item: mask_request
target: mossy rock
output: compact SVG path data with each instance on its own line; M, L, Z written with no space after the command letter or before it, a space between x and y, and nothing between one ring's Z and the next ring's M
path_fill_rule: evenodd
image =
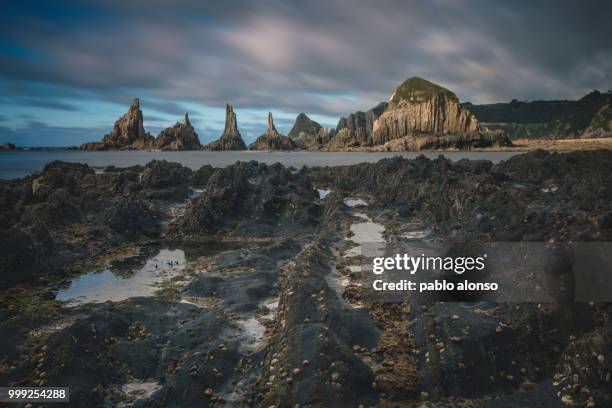
M422 103L436 96L443 96L452 101L457 102L459 101L456 95L447 89L419 77L411 77L405 81L398 87L395 90L390 102L394 103L398 103L403 100L406 100L411 103Z

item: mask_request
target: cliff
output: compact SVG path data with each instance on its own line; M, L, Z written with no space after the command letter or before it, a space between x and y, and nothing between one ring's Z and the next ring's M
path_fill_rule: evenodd
M372 132L372 143L376 145L404 137L421 134L456 134L463 135L477 132L479 128L477 118L466 108L461 105L456 95L447 89L420 78L414 77L407 80L395 89L387 109L374 122Z
M140 109L139 99L135 98L129 108L128 112L116 121L111 132L103 137L102 142L91 142L80 145L82 150L133 150L150 148L153 144L155 139L150 134L145 131L142 111Z
M325 148L327 150L342 150L348 148L364 147L372 145L372 137L373 125L376 119L384 112L388 105L386 102L381 102L373 108L364 112L358 111L340 119L336 128L336 132L331 137Z
M499 129L508 133L512 138L551 139L567 139L612 137L612 91L604 92L594 91L575 101L541 101L523 102L514 100L508 103L477 105L466 104L467 107L477 113L482 122L492 129Z
M385 110L388 106L388 102L382 102L371 109L366 111L367 112L358 111L340 119L335 131L339 132L343 129L347 129L351 131L355 132L359 129L363 129L364 133L368 139L372 137L373 125L375 121Z
M289 137L279 134L274 125L273 120L272 113L268 112L268 127L265 133L256 139L256 141L249 146L249 150L293 150L296 146L294 142Z
M204 146L204 150L212 150L216 151L225 150L246 150L246 146L238 129L236 116L231 105L227 104L226 107L226 113L225 128L220 138L216 141L210 143Z
M158 149L165 150L171 150L175 151L184 150L197 150L201 149L201 144L198 136L190 121L187 113L185 113L184 123L178 122L172 127L163 130L159 135L155 141L155 145Z

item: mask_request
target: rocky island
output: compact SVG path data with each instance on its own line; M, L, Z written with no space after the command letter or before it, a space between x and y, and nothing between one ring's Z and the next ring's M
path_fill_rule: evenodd
M187 111L184 117L184 123L178 122L173 126L162 131L156 139L154 144L157 149L164 150L171 150L175 151L180 150L200 150L202 146L198 136L189 119Z
M460 104L456 95L445 88L418 77L412 77L405 81L395 89L388 103L384 102L365 112L357 112L339 121L335 134L324 148L326 150L338 150L379 147L385 150L402 150L467 149L475 147L500 147L512 145L510 139L501 131L494 132L480 126L478 120L474 114Z
M322 126L317 122L310 119L304 112L299 113L295 120L294 124L291 129L287 136L294 140L304 140L317 135L322 128Z
M155 138L145 131L144 126L143 114L140 108L140 103L139 99L134 99L126 114L116 121L111 132L103 137L102 142L91 142L80 145L80 150L142 150L146 149L175 150L199 150L201 146L198 136L190 122L186 112L184 118L184 123L177 122L174 126L163 130L157 138Z
M249 146L249 150L294 150L296 146L292 139L286 136L279 134L274 125L273 120L272 113L268 112L268 127L266 133L257 138L257 140Z
M154 143L155 138L145 131L144 126L143 114L140 108L140 103L139 99L134 99L128 110L128 112L116 121L111 132L103 137L102 142L91 142L80 145L81 150L135 150L151 148Z
M210 143L204 146L205 150L221 151L226 150L246 150L247 148L238 129L236 116L231 105L227 104L226 109L225 128L220 138L216 141Z

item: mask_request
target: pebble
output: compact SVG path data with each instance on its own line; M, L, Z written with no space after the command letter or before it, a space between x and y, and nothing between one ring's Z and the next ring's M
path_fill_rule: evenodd
M561 401L564 405L569 406L573 406L574 404L574 402L571 396L567 395L563 395L561 398Z

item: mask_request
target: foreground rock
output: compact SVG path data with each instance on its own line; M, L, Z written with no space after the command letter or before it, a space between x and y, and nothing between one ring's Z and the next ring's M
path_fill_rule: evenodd
M249 146L249 150L262 150L266 151L277 150L293 150L296 146L292 139L286 136L279 134L274 125L273 120L272 113L268 112L268 127L265 133L256 139L256 141Z
M246 146L238 130L236 116L231 105L227 104L226 107L226 113L225 128L219 140L210 143L204 146L204 150L211 150L215 151L226 150L247 150Z
M143 115L140 109L140 103L139 99L134 99L127 113L116 121L111 132L103 137L102 142L94 142L86 143L81 145L81 150L133 150L150 148L154 144L154 139L149 133L145 132L144 126Z
M185 112L184 123L177 122L174 126L166 129L161 132L155 141L155 146L161 150L171 150L175 151L188 150L199 150L202 146L198 136L190 121L187 113Z
M207 182L212 170L208 165L195 172L177 163L154 161L146 165L125 169L108 168L104 174L96 174L93 169L85 165L55 161L47 164L41 173L15 180L4 180L0 182L0 248L6 254L0 262L0 289L22 283L33 283L43 278L60 277L85 269L90 265L104 262L108 252L120 247L160 237L163 208L170 203L186 200L191 192L190 186L198 186Z
M280 164L268 165L251 161L247 163L241 162L215 171L211 176L204 192L187 206L184 216L171 227L171 233L181 237L200 234L213 235L221 232L239 236L272 236L280 234L291 236L312 232L316 227L321 210L315 203L316 192L302 172L293 173Z
M368 164L291 170L282 166L240 162L217 170L207 165L194 172L176 163L160 161L125 169L110 168L102 175L83 165L52 163L38 176L0 183L0 231L13 228L1 241L12 265L1 264L3 277L14 271L28 272L41 292L9 284L2 297L0 384L71 385L74 406L345 406L498 407L525 406L610 406L612 307L601 303L533 303L513 304L441 302L434 299L407 299L402 303L374 303L361 300L356 257L346 257L354 225L367 219L384 224L386 251L403 244L415 250L419 241L400 232L418 221L435 230L436 241L468 236L484 241L608 241L612 240L610 151L561 154L534 152L495 165L487 161L394 158ZM46 274L47 282L37 279L37 261L54 262L79 248L82 257L95 255L97 248L115 249L123 243L142 244L141 237L185 248L185 258L194 262L158 296L68 308L49 299L48 285L57 278ZM196 183L205 191L188 202L183 212L160 233L161 209ZM348 207L347 197L368 199L360 207ZM314 186L334 190L321 199ZM521 276L516 281L533 285L533 276ZM334 285L336 275L349 282ZM75 235L71 248L64 242Z
M483 239L501 242L545 242L551 239L558 241L609 241L612 237L610 207L602 204L612 201L611 178L603 169L612 158L612 151L577 152L562 154L534 151L494 165L488 161L460 160L455 163L443 157L431 161L422 155L413 161L400 158L384 159L376 163L309 169L309 175L315 183L326 185L351 194L361 193L374 196L388 208L392 208L407 216L415 215L447 233L457 230L469 234L476 234Z

